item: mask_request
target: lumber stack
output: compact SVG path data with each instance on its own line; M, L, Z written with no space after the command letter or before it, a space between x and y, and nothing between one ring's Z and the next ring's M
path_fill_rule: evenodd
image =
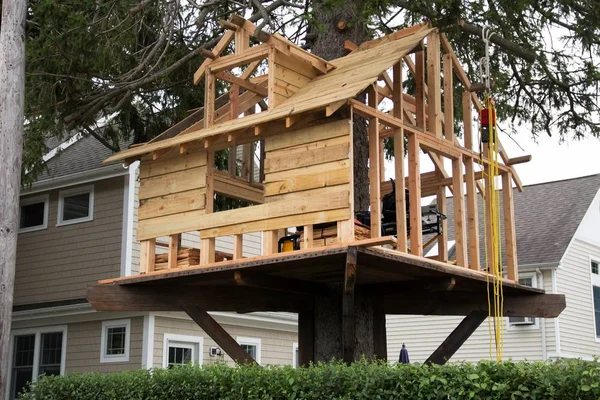
M313 247L321 247L338 243L337 232L337 224L334 224L320 228L316 225L313 229ZM355 230L354 228L355 236L355 240L370 239L370 228L356 220L355 221ZM304 240L304 232L300 232L300 249L304 248L303 238Z
M199 256L200 252L199 249L182 249L178 251L177 258L177 267L180 268L188 267L194 265L199 265ZM155 257L155 270L159 270L168 269L168 254L166 253L164 254L157 254Z
M186 248L178 251L177 260L177 268L182 268L199 265L200 253L199 249ZM155 257L155 270L164 270L168 269L168 253L163 254L157 254ZM232 254L219 251L215 251L215 262L225 261L234 259L233 258Z

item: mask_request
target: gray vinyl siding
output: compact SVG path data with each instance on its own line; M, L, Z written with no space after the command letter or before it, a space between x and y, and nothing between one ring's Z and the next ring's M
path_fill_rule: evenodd
M238 336L257 338L261 339L261 365L292 365L293 359L293 343L297 342L297 334L294 332L283 331L272 329L264 329L226 324L221 325L234 339ZM185 318L177 318L161 317L157 316L155 320L153 362L153 367L158 368L162 368L163 362L163 355L164 333L192 336L199 336L203 338L203 345L202 354L203 364L214 363L217 359L209 355L209 351L210 347L218 347L214 341L192 320ZM231 365L235 365L229 356L225 355L224 360Z
M141 369L143 333L143 317L132 317L131 322L130 347L129 362L100 363L100 354L102 321L96 321L68 324L66 365L65 373L78 372L78 373L91 372L117 372L129 370Z
M560 341L560 352L562 357L579 357L590 358L600 354L600 339L596 338L593 300L592 291L590 259L600 260L600 247L575 238L562 259L560 267L557 271L557 292L566 294L567 306L559 317Z
M49 212L47 229L19 234L18 241L15 287L15 305L63 300L85 297L86 286L95 283L100 279L118 277L120 273L123 219L124 177L117 177L110 179L94 182L94 204L93 221L61 226L56 226L57 220L59 190L49 191Z
M406 316L388 315L386 320L387 330L388 360L397 362L401 346L404 342L408 350L411 362L424 362L431 354L456 327L461 321L463 317L441 316ZM505 318L504 359L521 360L541 360L543 355L542 350L542 335L541 322L538 318L534 326L509 326ZM451 362L462 361L475 362L490 358L490 336L488 323L486 319L452 358ZM546 339L548 343L554 334L553 321L546 319ZM544 271L544 283L546 291L551 292L550 271Z

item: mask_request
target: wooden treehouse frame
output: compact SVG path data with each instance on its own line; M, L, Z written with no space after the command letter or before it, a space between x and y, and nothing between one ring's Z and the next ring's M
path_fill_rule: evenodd
M236 361L252 361L205 311L290 311L299 313L300 364L315 360L314 297L331 293L331 285L341 284L343 358L349 361L357 356L354 346L354 292L374 299L372 336L375 355L385 359L385 313L464 315L468 316L432 356L431 362L445 362L487 316L486 272L482 270L477 196L483 196L490 211L489 159L477 151L471 116L483 106L445 36L427 24L417 25L360 45L345 43L350 55L328 62L307 52L278 35L259 32L251 22L234 15L222 24L228 30L194 75L194 83L205 82L204 108L193 111L188 117L148 143L132 147L109 158L107 162L140 160L140 203L137 236L141 243L141 275L108 280L88 289L88 299L99 310L185 310ZM509 158L500 145L505 260L507 276L504 280L507 315L556 317L564 307L564 297L518 286L512 182L521 191L523 187L513 165L530 160L530 156ZM352 123L356 114L368 120L370 217L369 238L355 239L355 224ZM453 192L455 260L449 260L447 221L442 221L442 233L437 236L438 256L425 258L422 230L410 227L421 227L421 197L436 196L438 211L446 214L446 189ZM382 197L395 189L397 239L381 235ZM181 235L190 232L200 235L197 260L181 264ZM302 250L278 253L278 240L294 227L302 227ZM463 145L454 133L454 76L462 87ZM396 181L385 182L383 140L394 137L394 169ZM262 256L245 258L243 254L244 233L262 233ZM252 204L246 207L216 212L215 193ZM232 254L215 251L216 237L233 236ZM229 148L227 171L215 170L215 153ZM421 174L421 151L431 159L436 170ZM407 72L417 84L414 95L407 93L402 83ZM317 230L325 224L333 225L333 236L317 240ZM166 255L156 255L158 238L166 238ZM229 92L217 98L217 82L229 83ZM491 252L491 231L484 246ZM233 54L222 55L233 43ZM444 159L450 160L451 170L445 168ZM259 44L250 47L250 37ZM390 112L380 111L387 104Z

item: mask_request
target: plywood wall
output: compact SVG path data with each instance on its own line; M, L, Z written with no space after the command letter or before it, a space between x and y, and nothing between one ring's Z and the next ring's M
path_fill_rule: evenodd
M190 146L185 154L180 154L178 148L174 149L155 160L150 156L142 160L140 166L140 185L139 194L140 204L138 214L139 219L138 232L138 241L197 229L197 218L205 213L206 191L207 153L200 145Z

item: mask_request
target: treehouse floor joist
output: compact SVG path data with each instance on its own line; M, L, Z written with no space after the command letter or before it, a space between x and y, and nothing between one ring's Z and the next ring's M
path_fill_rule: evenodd
M487 315L488 305L486 286L488 281L484 273L379 247L372 247L373 239L320 249L309 249L296 252L257 257L129 277L107 280L88 288L88 299L95 309L110 311L146 310L159 311L187 311L191 310L246 312L269 311L297 312L300 316L300 348L302 362L315 361L315 350L315 337L314 321L310 316L314 312L315 298L328 296L343 307L342 320L338 339L343 345L343 358L349 362L354 358L356 342L354 328L355 308L358 303L367 300L378 314L453 315ZM507 280L504 282L505 316L530 316L550 318L558 316L565 306L564 295L544 294L543 290L522 286ZM478 324L469 324L469 329L459 329L459 340L449 337L450 343L440 347L436 353L436 361L448 359L471 334ZM382 355L385 338L380 325L372 328L372 344ZM238 348L232 345L234 359L240 358ZM385 318L378 321L385 331Z

